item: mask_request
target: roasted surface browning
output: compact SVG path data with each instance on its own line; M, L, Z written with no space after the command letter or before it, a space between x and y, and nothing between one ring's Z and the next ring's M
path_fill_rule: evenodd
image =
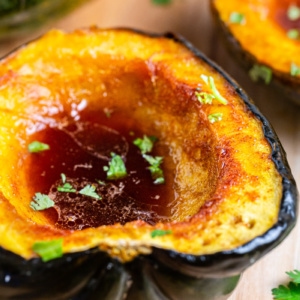
M276 222L282 193L281 179L270 156L271 149L264 136L260 123L246 107L235 91L224 78L180 43L168 38L147 36L128 30L100 30L94 28L66 34L59 31L52 31L40 39L19 50L0 63L0 150L2 165L0 172L0 245L26 258L34 256L31 247L35 241L53 239L59 237L64 237L64 252L74 252L97 246L122 260L128 260L140 253L150 253L151 245L193 254L205 254L234 248L263 233ZM139 221L74 231L59 229L52 224L44 213L33 211L29 206L33 193L30 183L31 173L29 154L27 148L33 134L49 126L58 127L67 121L78 120L86 111L96 113L105 110L120 111L143 132L155 134L160 140L159 153L165 157L164 166L168 191L169 202L172 207L171 222L152 225ZM209 92L200 77L201 74L212 76L219 91L229 102L226 106L215 101L211 104L200 104L195 95L196 88ZM172 229L172 234L155 238L149 236L155 228ZM207 116L213 113L224 113L221 122L210 123Z

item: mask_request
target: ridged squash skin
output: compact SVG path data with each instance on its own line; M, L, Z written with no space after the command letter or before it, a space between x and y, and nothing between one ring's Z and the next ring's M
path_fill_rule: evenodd
M256 65L266 67L271 70L272 76L270 84L280 90L282 94L295 103L300 105L300 73L293 71L293 68L299 68L300 64L299 53L300 46L299 29L299 18L294 20L290 19L288 11L292 6L300 7L300 1L284 0L263 0L265 1L253 0L242 1L234 0L225 2L221 0L210 0L211 10L219 32L222 34L225 42L235 58L249 71ZM236 22L231 18L234 13L242 14L243 18L242 22Z
M185 40L172 34L160 35L149 34L129 29L106 29L91 28L68 33L54 30L14 52L0 62L0 156L3 162L0 172L0 295L5 299L122 299L146 299L195 299L201 295L202 299L226 299L235 286L242 271L281 242L295 225L297 204L297 189L279 140L268 122L234 80ZM86 112L100 115L109 110L119 112L146 134L154 134L159 139L158 152L163 155L168 203L173 208L168 221L151 225L141 220L80 230L59 229L43 212L34 211L29 207L34 193L29 180L35 180L27 147L36 133L49 127L58 128L66 122L77 122ZM63 257L44 263L32 249L34 242L63 238ZM215 99L209 104L200 101L197 92L212 93L212 89L204 82L202 75L212 78L219 93L227 100L224 104ZM171 234L153 238L151 234L155 229L168 230ZM210 115L223 114L221 119L211 123Z

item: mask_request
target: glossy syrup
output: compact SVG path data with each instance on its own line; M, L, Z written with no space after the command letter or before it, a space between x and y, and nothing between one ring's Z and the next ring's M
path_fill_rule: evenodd
M99 113L95 116L89 116L83 117L78 121L59 128L47 128L33 135L31 140L37 140L49 144L50 150L30 155L30 182L32 191L48 194L55 203L55 207L44 211L50 222L54 223L61 228L79 230L85 228L119 223L123 224L136 220L143 220L151 224L168 220L170 215L168 191L168 183L158 185L154 184L150 171L146 168L149 166L142 156L138 147L133 144L133 140L146 134L151 136L151 133L140 132L136 125L127 117L115 113L108 117L103 113ZM112 152L121 156L125 163L128 175L122 179L114 180L107 180L107 175L103 168L108 165ZM98 195L103 198L100 200L77 193L87 185L94 186ZM76 192L59 192L56 187L63 185L62 173L66 175L66 182L76 189ZM158 146L154 146L153 150L150 154L154 156L158 155L157 150Z

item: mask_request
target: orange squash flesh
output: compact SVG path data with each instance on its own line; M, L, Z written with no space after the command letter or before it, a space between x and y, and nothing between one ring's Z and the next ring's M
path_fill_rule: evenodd
M180 43L165 37L153 37L127 30L103 30L92 28L69 33L53 30L38 40L27 45L0 62L0 150L2 165L0 172L0 246L28 259L37 255L31 250L35 241L63 238L63 253L74 252L96 247L109 252L113 256L125 262L142 253L150 253L153 246L196 255L213 253L237 247L264 233L276 222L282 193L281 178L270 156L271 148L264 136L260 123L247 108L234 89L223 77ZM49 221L46 213L34 211L29 206L34 192L30 187L30 154L27 147L35 133L49 127L58 127L66 121L76 121L84 111L102 112L107 109L122 112L146 134L153 134L159 138L158 151L165 157L164 166L168 191L169 202L173 209L169 222L159 222L153 226L138 220L123 225L119 224L81 230L64 230ZM208 88L200 78L202 74L213 77L220 94L229 102L226 106L214 100L212 104L201 104L194 93L200 88L209 93ZM173 233L151 239L151 232L155 229L170 229ZM208 115L222 112L222 120L214 123L209 122ZM85 104L82 112L80 107L83 100Z

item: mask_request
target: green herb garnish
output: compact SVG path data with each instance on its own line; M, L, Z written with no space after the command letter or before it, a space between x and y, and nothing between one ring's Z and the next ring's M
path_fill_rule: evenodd
M59 192L67 192L69 193L74 192L72 193L76 192L76 188L75 190L70 183L64 183L63 186L58 186L57 189Z
M105 186L106 184L106 182L101 180L97 180L97 181L100 185Z
M150 235L151 235L151 239L152 238L168 235L173 233L171 232L173 231L169 230L155 229L157 230L153 230Z
M237 12L232 12L230 15L229 19L230 23L235 24L245 24L246 19L245 18L244 14Z
M298 39L300 37L300 33L298 29L290 29L292 30L288 30L287 33L287 37L291 39Z
M155 181L152 183L157 184L162 184L165 182L164 177L163 171L160 167L161 164L163 160L163 157L158 156L154 157L149 155L144 154L143 157L150 165L148 168L150 170L152 178Z
M143 139L139 138L138 138L133 141L133 144L137 146L140 150L142 154L144 154L152 151L154 144L154 143L157 139L156 137L152 136L149 137L145 135L144 134Z
M294 5L290 5L287 11L287 16L289 20L294 21L299 19L300 17L300 8L298 6Z
M171 4L172 0L152 0L152 3L156 5L166 5Z
M268 84L271 82L272 78L272 71L270 68L263 65L258 65L256 64L250 69L249 74L251 79L256 82L257 81L260 79L261 79L266 83L264 84Z
M291 63L290 70L291 77L292 76L296 76L300 75L300 67L295 64L296 63Z
M34 210L44 210L48 208L53 207L55 204L53 200L51 200L49 196L44 194L38 193L37 192L33 198L33 201L30 202L30 207Z
M46 262L56 258L62 257L63 253L62 247L63 241L63 239L58 239L56 240L44 241L40 241L33 244L32 248L34 252L38 254L44 262Z
M62 184L63 183L67 182L66 181L66 175L63 173L61 173Z
M110 162L109 161L109 166L105 166L104 165L103 170L107 172L107 179L111 180L115 180L120 179L126 176L127 174L126 166L125 165L123 160L120 155L114 154L116 153L111 153L112 158Z
M300 284L300 271L298 270L293 270L295 271L286 272L286 273L293 281L294 282L298 284Z
M51 147L47 144L37 141L35 141L31 142L28 146L28 151L31 153L36 153L41 152L47 150L51 149L49 148Z
M113 110L108 108L104 108L104 110L103 110L107 118L110 118L113 112Z
M210 123L214 123L222 120L223 116L222 113L215 113L208 115L208 119Z
M61 173L61 177L63 185L62 186L58 186L57 189L60 192L74 192L72 193L76 192L76 189L73 188L71 184L66 182L66 175L63 173Z
M274 298L274 299L289 300L299 300L300 298L300 272L299 270L295 270L290 272L286 272L286 274L290 277L291 281L289 282L287 286L281 285L280 285L276 288L272 289L272 294Z
M95 191L96 191L96 187L92 185L86 185L84 188L79 191L79 195L80 194L94 198L98 200L102 199L102 197L98 195Z
M212 100L215 99L214 95L204 92L195 92L195 94L199 102L203 104L212 104Z
M208 85L212 92L212 94L214 97L216 99L222 104L226 105L227 104L227 100L222 96L218 90L215 85L214 80L212 76L207 76L202 74L201 76L200 76L203 81Z

